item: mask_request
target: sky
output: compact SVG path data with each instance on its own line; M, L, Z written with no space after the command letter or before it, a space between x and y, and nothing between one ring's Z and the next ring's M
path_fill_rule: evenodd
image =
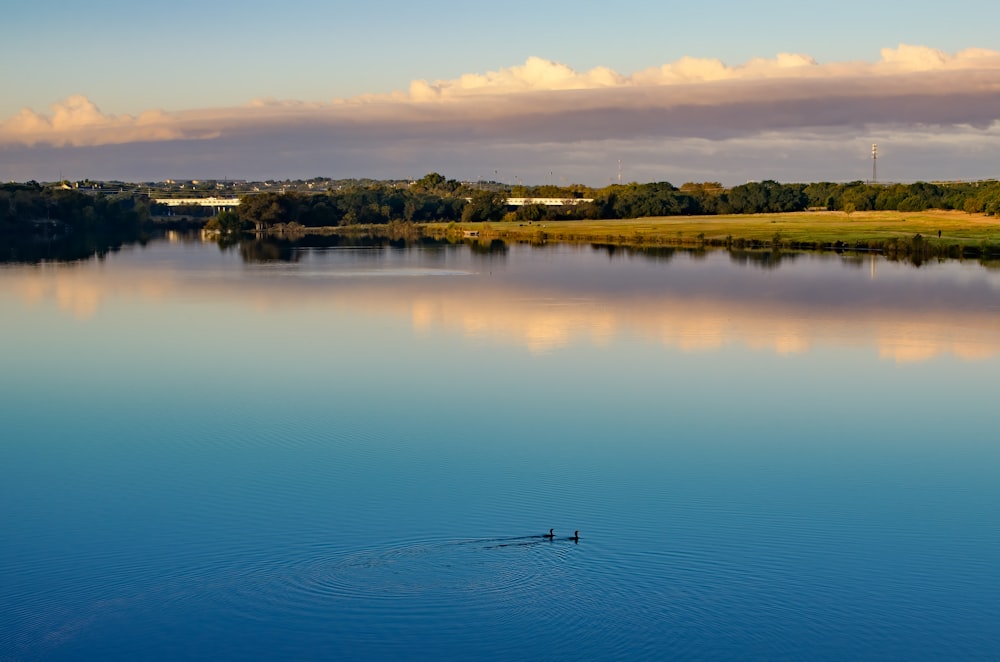
M394 2L209 2L135 3L113 0L76 3L40 0L4 7L0 57L0 181L107 179L154 181L170 179L418 178L432 171L460 180L490 179L507 183L604 185L618 181L719 181L730 186L752 180L849 181L872 178L872 144L878 143L878 181L963 180L1000 177L1000 3L962 0L919 6L894 0L829 4L792 2L629 3L565 2Z

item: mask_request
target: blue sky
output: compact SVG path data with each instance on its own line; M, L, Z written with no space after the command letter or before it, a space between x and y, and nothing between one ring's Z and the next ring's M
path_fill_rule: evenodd
M709 9L692 3L631 2L616 8L605 2L511 2L490 5L465 2L267 3L134 3L98 0L91 3L23 2L4 9L4 37L0 50L0 179L111 177L131 179L178 177L418 176L433 169L457 178L474 178L493 171L535 181L547 178L606 183L609 163L625 159L635 180L791 178L816 170L812 179L859 179L872 142L885 143L884 158L900 157L896 180L998 176L986 153L998 134L988 117L942 117L939 109L913 113L920 84L930 96L939 94L939 77L909 81L898 123L883 113L876 125L853 119L838 124L839 132L792 117L788 128L775 123L755 125L731 134L687 125L681 136L649 130L601 136L594 121L577 135L565 132L549 142L542 127L521 141L515 127L487 117L467 131L478 140L454 140L388 121L363 133L368 149L337 120L336 140L321 132L310 138L303 126L333 122L324 108L306 122L300 109L293 133L277 130L283 123L272 111L257 134L255 120L242 115L237 132L227 112L214 128L203 116L265 100L327 105L336 100L410 92L412 81L446 82L524 67L532 56L584 75L600 67L627 79L640 72L693 59L738 68L757 59L772 61L781 53L807 56L818 68L884 61L882 49L920 47L952 57L971 48L1000 51L1000 5L963 1L922 6L899 2L841 2L834 7L788 2L714 2ZM150 111L184 115L187 128L198 113L197 131L134 132L134 139L44 138L33 128L27 140L23 108L31 110L31 126L58 116L52 105L85 97L89 120L75 101L74 125L93 126L99 117L139 116ZM999 69L989 57L959 67L979 71L970 88L986 95L961 100L994 109L998 97L988 94ZM847 134L857 137L857 154L835 154L843 167L833 169L809 152L823 151L825 135L842 149ZM497 96L547 90L534 78L530 91L489 81ZM702 91L722 103L717 78L709 76ZM676 155L669 164L655 161L652 145ZM615 122L614 103L604 101L607 122ZM659 100L656 105L674 108L679 102ZM769 153L775 167L759 167ZM635 121L625 112L620 122ZM937 73L954 69L948 62Z

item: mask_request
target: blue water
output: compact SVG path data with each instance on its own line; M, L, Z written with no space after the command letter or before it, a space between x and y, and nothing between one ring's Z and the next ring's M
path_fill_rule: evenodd
M725 253L656 255L581 247L290 248L276 261L246 261L247 251L165 240L82 263L0 266L0 660L235 659L992 659L1000 656L1000 465L994 381L1000 362L1000 273L973 263L897 264L874 258L790 256L779 263L735 260Z

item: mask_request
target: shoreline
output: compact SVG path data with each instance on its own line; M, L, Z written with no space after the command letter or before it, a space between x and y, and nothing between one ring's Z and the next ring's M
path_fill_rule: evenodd
M438 224L423 224L424 228L435 234L444 230L479 230L481 235L529 239L539 234L557 240L584 240L625 239L656 243L666 240L673 242L723 244L739 241L773 243L777 234L779 243L823 244L828 245L899 239L910 239L919 233L924 240L965 245L988 243L1000 246L1000 218L955 211L934 210L909 213L889 211L847 213L843 212L813 211L750 215L653 217L627 220L561 221L534 223L506 222Z
M956 211L931 210L911 213L884 211L847 213L823 211L791 212L780 214L710 216L677 216L619 220L520 222L440 223L341 226L326 228L294 228L297 232L324 234L369 234L404 238L420 236L452 240L469 240L469 231L478 233L473 241L499 240L537 244L552 243L593 243L605 245L647 247L721 248L743 250L857 251L877 253L892 257L1000 258L1000 217Z

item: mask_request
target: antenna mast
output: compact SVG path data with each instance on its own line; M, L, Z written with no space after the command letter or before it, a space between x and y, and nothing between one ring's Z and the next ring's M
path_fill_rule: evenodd
M872 157L873 161L872 182L873 184L877 183L877 162L878 148L877 144L872 144Z
M620 186L622 183L622 162L620 158L618 161L618 185Z

